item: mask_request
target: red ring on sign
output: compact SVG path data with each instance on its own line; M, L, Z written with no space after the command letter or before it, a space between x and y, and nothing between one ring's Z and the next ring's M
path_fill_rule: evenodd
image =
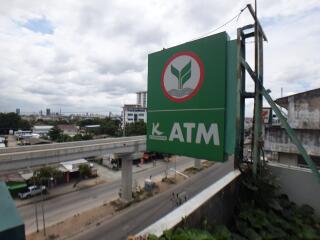
M161 86L165 96L171 101L179 103L184 102L190 99L197 94L202 85L204 78L204 66L200 58L195 53L191 52L180 52L175 54L170 58L169 59L164 66L162 73L161 80ZM167 91L164 85L164 78L165 72L170 63L176 58L180 56L186 56L184 55L189 56L195 60L198 64L200 68L200 75L197 86L196 87L191 94L188 95L182 98L176 98L171 96Z

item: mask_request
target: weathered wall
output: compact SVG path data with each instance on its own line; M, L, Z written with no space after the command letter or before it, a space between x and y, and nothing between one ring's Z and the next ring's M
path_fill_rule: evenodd
M311 96L299 97L292 96L288 98L288 120L289 124L292 128L309 129L320 129L320 96L316 96L312 95Z
M277 127L270 127L265 129L265 144L264 146L265 150L273 151L277 152L298 153L296 146L292 143L287 134L284 128ZM320 129L315 130L307 129L295 129L295 132L298 138L302 143L306 149L307 153L314 156L320 156Z

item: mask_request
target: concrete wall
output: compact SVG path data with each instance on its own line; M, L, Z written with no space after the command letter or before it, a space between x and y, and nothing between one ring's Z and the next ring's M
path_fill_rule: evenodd
M316 177L312 174L310 170L302 168L296 167L290 167L280 164L273 163L269 163L272 173L279 178L281 186L281 191L285 193L289 196L290 200L300 205L303 204L307 204L313 207L316 211L319 216L320 212L320 183Z
M226 186L219 192L216 194L188 217L184 224L191 227L203 227L204 220L209 224L228 224L232 219L236 202L238 198L239 186L239 177L233 181Z
M278 154L278 159L279 163L287 165L292 165L297 166L298 164L298 155L296 154L280 152Z
M299 96L294 96L288 97L288 120L289 124L292 128L309 129L320 129L320 96L312 95L307 95L303 97Z
M265 129L265 144L264 146L265 150L279 152L294 153L298 153L296 146L292 143L287 134L284 128L277 127L269 127ZM320 129L315 130L305 129L295 129L295 132L299 140L301 141L309 155L320 156Z

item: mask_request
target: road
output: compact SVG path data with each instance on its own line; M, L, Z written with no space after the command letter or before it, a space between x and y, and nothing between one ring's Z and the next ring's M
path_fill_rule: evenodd
M74 240L95 240L104 239L121 240L126 239L130 235L134 235L153 223L171 211L175 208L174 204L170 201L170 198L172 191L177 192L186 191L190 198L216 181L229 172L233 170L233 162L222 163L218 163L211 167L195 175L187 180L170 191L164 192L127 209L110 219L104 221L98 226L94 226L83 232L81 232L72 238Z
M50 226L76 214L80 213L98 206L117 198L119 189L122 181L118 179L109 183L97 185L93 187L70 193L45 201L45 212L46 226ZM18 209L24 221L27 234L36 231L35 212L35 208L33 204L20 207ZM147 177L148 179L151 174L153 179L162 176L167 166L162 164L152 168L139 172L133 174L133 179L141 184ZM189 158L182 158L176 162L177 170L183 170L193 165L194 160ZM38 213L40 218L40 206L38 203ZM170 162L170 167L173 167L174 163Z

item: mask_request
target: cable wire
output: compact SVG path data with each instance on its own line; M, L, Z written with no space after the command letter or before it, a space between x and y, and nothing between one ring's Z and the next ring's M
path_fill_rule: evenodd
M235 20L236 18L236 22L238 21L240 16L247 7L247 6L243 8L242 8L239 13L223 24L216 28L210 31L205 34L204 34L199 37L195 38L189 41L199 40L197 39L199 39L209 35L210 34L211 34L224 27Z

